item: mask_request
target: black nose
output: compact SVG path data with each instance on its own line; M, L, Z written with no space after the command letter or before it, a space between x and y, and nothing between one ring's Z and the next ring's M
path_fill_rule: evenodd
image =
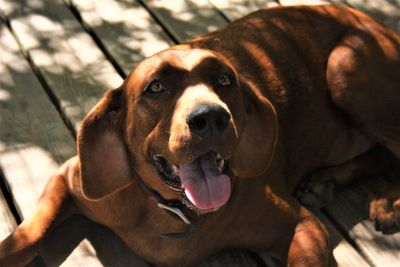
M191 131L196 134L202 137L209 137L213 136L216 137L220 135L225 131L229 124L229 121L231 117L229 113L222 107L218 105L202 105L190 113L188 117L187 123Z

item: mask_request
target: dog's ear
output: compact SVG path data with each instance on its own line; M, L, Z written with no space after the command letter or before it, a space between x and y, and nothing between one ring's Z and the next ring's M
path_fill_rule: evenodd
M269 100L255 91L251 90L249 86L245 84L242 84L245 103L246 115L244 123L244 128L240 134L239 141L235 155L231 158L231 163L234 169L235 174L239 177L254 177L263 173L267 170L273 158L278 137L278 123L275 108Z
M128 155L126 149L121 130L121 124L123 123L119 117L121 113L121 107L123 100L123 92L121 88L108 91L96 105L92 109L85 118L80 128L78 136L78 152L80 160L81 178L81 186L83 195L90 200L98 200L107 196L125 187L131 183L132 177L130 172Z

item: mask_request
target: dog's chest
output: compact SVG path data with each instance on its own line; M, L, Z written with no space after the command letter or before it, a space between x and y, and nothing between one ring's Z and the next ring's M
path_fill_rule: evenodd
M196 263L207 257L212 253L221 249L219 242L212 237L208 237L204 232L197 233L193 236L186 239L175 239L161 238L160 236L161 232L174 231L174 229L168 227L168 224L163 225L162 219L158 223L150 222L145 222L141 225L130 229L125 228L116 230L116 232L132 251L142 258L154 264L162 266L191 266Z

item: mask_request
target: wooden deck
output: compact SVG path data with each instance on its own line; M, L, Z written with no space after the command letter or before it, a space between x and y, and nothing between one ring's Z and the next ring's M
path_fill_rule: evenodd
M0 239L6 237L24 217L28 216L47 180L64 160L75 154L75 134L80 122L106 89L117 87L133 66L144 58L164 48L218 28L254 10L278 5L309 4L332 2L355 7L370 14L400 33L400 0L335 0L331 1L261 0L174 0L170 1L148 0L0 0L0 195ZM369 192L379 184L387 183L384 177L340 192L330 205L318 212L318 216L325 222L331 234L333 253L332 266L360 267L365 266L400 266L400 234L385 235L375 232L364 207ZM103 251L120 251L120 242L107 230L99 227L99 239L83 240L61 266L137 266L131 258L116 260L112 257L100 256ZM269 266L267 256L241 251L232 251L219 254L199 266Z

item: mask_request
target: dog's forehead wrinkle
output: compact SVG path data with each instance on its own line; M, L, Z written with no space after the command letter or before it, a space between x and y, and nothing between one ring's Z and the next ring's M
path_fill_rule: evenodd
M173 58L173 61L181 67L184 67L186 70L191 71L201 64L204 59L209 58L215 58L215 55L211 52L207 50L197 49L188 49L186 50L169 50L165 51L165 57L169 59Z

